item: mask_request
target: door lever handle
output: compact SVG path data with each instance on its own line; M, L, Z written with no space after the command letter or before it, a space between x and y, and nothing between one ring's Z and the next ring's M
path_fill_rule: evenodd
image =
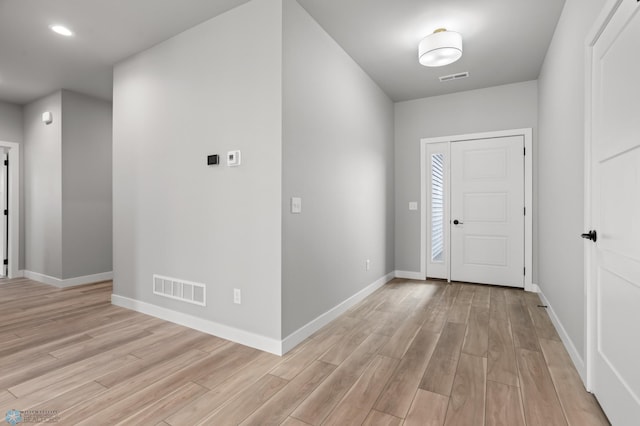
M463 222L461 222L457 219L455 219L454 221L453 219L453 224L456 225L463 224Z
M597 240L597 234L596 230L591 230L587 233L585 233L581 234L581 237L585 239L592 240L590 241L596 242Z

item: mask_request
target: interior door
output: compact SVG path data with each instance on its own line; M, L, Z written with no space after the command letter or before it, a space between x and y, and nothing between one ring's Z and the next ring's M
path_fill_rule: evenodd
M510 136L497 138L452 142L451 150L451 279L455 281L473 282L524 288L524 205L524 136Z
M640 420L640 338L638 331L640 320L640 121L637 116L640 109L640 8L637 0L623 0L593 47L591 116L592 132L591 167L591 212L597 239L590 243L593 264L589 297L594 301L592 315L595 344L590 354L591 388L613 425L637 425Z

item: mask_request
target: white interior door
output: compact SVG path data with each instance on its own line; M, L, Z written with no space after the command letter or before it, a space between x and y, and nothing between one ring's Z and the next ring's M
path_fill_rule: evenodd
M519 287L524 287L524 269L525 265L524 246L525 213L524 178L524 136L509 136L496 138L452 142L451 150L451 280Z
M640 121L637 116L640 108L640 7L637 0L623 0L615 13L593 47L592 65L591 104L592 143L591 156L591 213L594 227L597 231L597 241L591 247L592 270L589 297L593 301L590 322L594 344L590 353L590 386L613 425L637 425L640 420L640 336L637 329L640 324Z

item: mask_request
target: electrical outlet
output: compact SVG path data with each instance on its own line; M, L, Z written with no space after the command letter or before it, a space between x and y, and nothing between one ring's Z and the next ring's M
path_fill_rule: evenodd
M371 270L370 269L371 263L369 259L367 259L365 263L366 272L367 271Z
M235 304L241 304L241 290L239 289L234 289L233 300Z

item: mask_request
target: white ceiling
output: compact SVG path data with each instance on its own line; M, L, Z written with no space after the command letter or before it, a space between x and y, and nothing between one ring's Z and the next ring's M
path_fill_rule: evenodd
M0 99L21 104L26 103L62 88L69 89L110 100L112 93L112 66L130 55L148 48L185 30L248 1L244 0L0 0ZM66 38L50 31L49 26L55 24L64 24L76 33L74 37Z
M398 101L536 79L565 0L297 0L394 101ZM69 89L107 99L111 98L112 66L123 59L249 0L0 0L0 100L23 104L62 88ZM464 58L453 64L439 68L425 68L417 62L417 46L420 39L439 27L460 32L463 36ZM47 26L58 23L68 25L77 35L66 39L51 32ZM440 84L437 77L469 70L470 78Z
M565 0L297 0L394 101L399 101L537 79L543 61ZM418 63L417 50L420 39L441 27L461 33L463 38L463 56L459 61L447 66L436 68L424 67ZM469 78L441 83L437 77L467 71L471 74Z

